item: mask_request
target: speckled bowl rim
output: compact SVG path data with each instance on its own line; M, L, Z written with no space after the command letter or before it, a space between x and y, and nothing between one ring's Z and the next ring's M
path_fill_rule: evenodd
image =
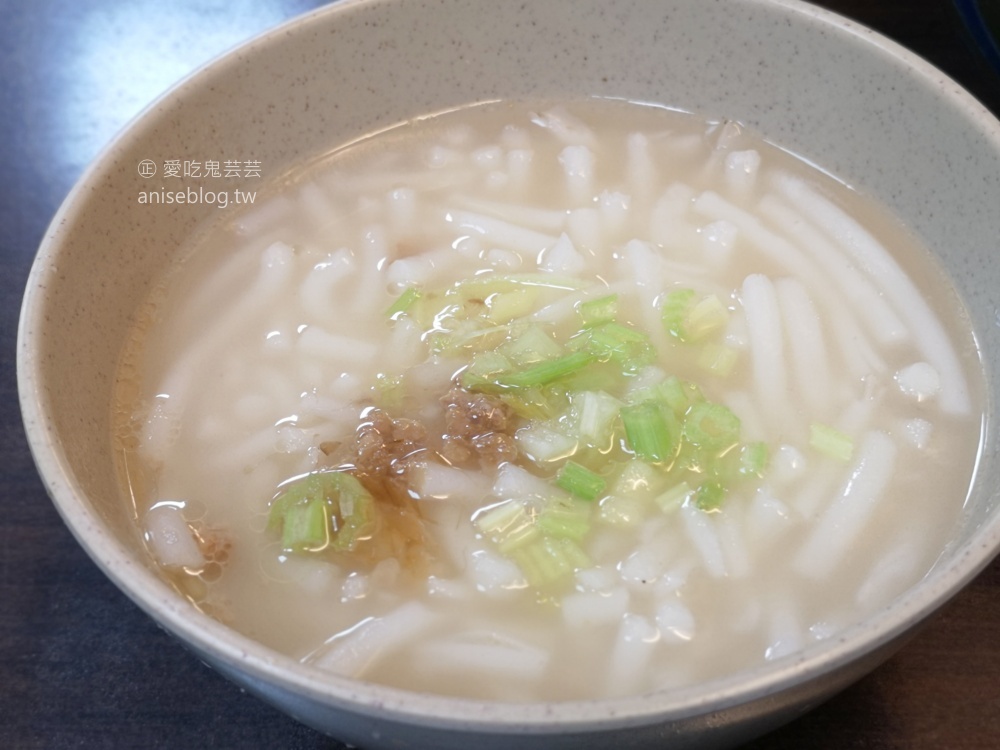
M416 725L459 730L537 733L581 732L629 727L701 716L781 692L843 667L899 638L927 618L964 587L1000 552L1000 512L975 532L949 564L934 568L925 578L877 614L830 639L760 667L690 687L618 699L523 704L462 699L410 692L340 677L299 663L262 645L197 612L154 575L107 528L99 516L80 500L82 491L48 421L37 383L41 380L29 332L40 323L46 275L60 250L65 231L86 208L87 196L108 155L143 133L142 125L165 116L174 100L196 85L205 70L221 68L318 19L351 12L356 6L393 0L343 0L296 17L236 47L182 79L134 118L88 167L51 222L30 273L18 328L17 370L21 410L33 457L49 494L68 527L93 560L112 581L168 631L216 663L317 702L359 714ZM796 0L735 0L747 5L768 6L792 16L801 16L862 40L886 58L903 62L923 85L941 90L951 105L993 142L1000 153L1000 124L969 94L939 70L891 40L840 15Z

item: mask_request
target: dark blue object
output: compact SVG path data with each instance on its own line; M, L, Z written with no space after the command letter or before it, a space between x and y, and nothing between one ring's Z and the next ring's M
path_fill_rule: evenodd
M1000 73L1000 0L954 0L955 5L974 41L979 50L996 71Z

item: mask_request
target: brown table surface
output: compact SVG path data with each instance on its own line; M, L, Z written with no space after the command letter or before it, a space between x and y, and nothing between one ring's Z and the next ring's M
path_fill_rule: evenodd
M68 533L45 494L26 445L17 405L14 354L18 309L31 260L48 221L84 167L121 126L155 96L195 66L253 34L316 5L313 0L124 0L0 0L0 313L0 748L124 747L159 748L343 748L244 693L198 661L150 621L99 572ZM878 670L813 712L748 746L754 750L794 748L944 750L1000 748L1000 562L995 561L906 647ZM928 59L1000 114L1000 77L972 50L949 0L825 0L822 4L882 32Z

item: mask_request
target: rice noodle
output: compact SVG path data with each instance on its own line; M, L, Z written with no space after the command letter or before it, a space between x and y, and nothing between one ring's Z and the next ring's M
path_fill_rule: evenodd
M422 640L433 629L441 623L441 616L433 613L424 605L417 602L408 602L384 616L367 618L347 632L338 634L325 643L321 648L303 658L303 663L314 665L344 676L359 677L378 660L410 643Z
M795 421L789 410L787 392L787 380L781 315L774 286L770 279L762 274L752 274L744 280L741 297L748 326L755 394L763 409L763 417L773 429L785 430Z
M759 152L753 148L743 151L733 151L727 154L724 163L724 178L729 192L743 201L747 200L756 187L757 177L761 162L761 158Z
M868 354L874 350L852 317L842 314L842 306L830 298L827 276L810 257L806 256L792 243L766 228L756 216L724 199L715 192L707 191L698 196L694 203L694 210L710 220L729 222L737 228L741 238L752 244L755 249L789 274L809 286L812 291L824 297L815 301L821 304L826 319L830 321L843 353L849 362L855 363L854 371L863 374L869 366L878 366L878 358ZM864 352L860 360L853 354L859 350Z
M653 243L672 250L682 250L685 244L685 239L693 235L694 227L687 218L692 206L696 190L687 185L675 182L667 187L653 205L650 214L649 238Z
M772 596L766 608L768 623L768 644L765 650L765 659L774 660L791 654L800 649L803 645L804 640L801 620L792 603L786 599L776 596Z
M662 640L667 643L681 643L690 641L696 636L696 622L690 610L675 597L666 601L659 605L656 612L656 623Z
M870 609L890 601L901 593L913 578L915 572L920 564L918 551L921 545L921 531L917 529L904 529L898 533L897 538L874 564L866 577L857 589L857 600L860 605Z
M894 306L898 314L909 322L909 329L921 331L917 346L926 358L933 363L941 375L942 382L941 405L946 412L956 414L969 413L971 403L965 378L953 348L943 327L913 283L882 245L854 219L834 204L821 196L800 179L789 175L782 175L775 180L779 190L794 206L813 221L842 247L860 267L878 282L881 292Z
M581 204L593 197L594 189L593 183L594 175L594 153L585 145L569 145L559 154L559 161L562 165L565 173L568 194L575 203Z
M608 670L609 693L613 695L627 695L639 692L648 676L647 668L659 634L657 628L644 616L628 613L622 619L615 645L610 655Z
M710 516L691 506L685 505L679 510L689 539L697 551L708 574L714 577L725 577L728 573L725 556L719 536Z
M203 376L203 363L210 353L224 350L229 342L233 328L248 319L259 319L262 310L266 305L273 304L275 299L284 292L291 279L292 271L291 263L292 249L283 243L273 243L261 254L258 275L254 282L227 305L206 327L199 330L197 337L190 342L182 355L183 359L172 368L170 377L165 380L160 390L181 401L185 399L192 384Z
M556 107L532 116L531 123L546 129L550 132L561 142L568 145L579 145L591 147L597 144L596 134L580 119L561 107Z
M348 279L357 274L356 265L350 251L346 248L341 248L316 265L306 276L300 288L301 299L309 313L319 319L335 319L340 311L336 303L338 292L342 293Z
M893 440L882 431L872 431L866 435L860 446L857 458L838 494L824 511L792 562L793 567L799 574L811 578L826 578L843 563L845 557L879 502L892 474L898 450Z
M851 303L852 308L866 324L877 340L882 343L901 341L909 337L910 333L891 307L878 292L869 278L865 277L850 261L844 250L837 247L802 218L801 214L785 206L776 196L770 194L762 198L759 207L761 215L771 221L773 225L782 227L802 251L812 258L836 285L843 298Z
M538 208L534 206L505 203L472 197L464 193L458 193L447 200L464 211L469 212L469 216L486 216L506 224L508 222L526 229L549 235L560 233L564 230L569 212Z
M550 661L550 655L547 650L514 638L499 635L490 631L474 631L462 633L451 638L434 640L420 646L414 656L418 673L434 675L477 674L488 674L495 680L513 680L519 683L539 681Z
M570 627L578 629L619 622L626 613L629 601L628 591L624 588L619 587L606 592L578 592L569 594L563 598L561 607L564 620Z
M184 518L181 510L173 505L160 504L150 509L144 516L145 539L161 565L170 568L179 568L184 567L197 569L204 565L205 559L198 547L192 529Z
M783 278L776 280L774 286L782 318L792 372L800 396L812 415L820 419L830 419L824 412L823 404L827 402L831 388L824 335L815 307L804 286L795 278Z
M588 253L591 258L604 250L600 213L596 208L588 207L570 209L566 232L576 247L582 252Z
M493 218L489 216L468 211L453 211L448 213L448 220L460 229L477 233L488 241L506 248L535 255L556 242L557 237L514 224L508 221Z
M628 135L626 139L626 179L629 191L640 200L648 199L657 180L656 168L653 160L650 156L649 139L644 133L635 132Z

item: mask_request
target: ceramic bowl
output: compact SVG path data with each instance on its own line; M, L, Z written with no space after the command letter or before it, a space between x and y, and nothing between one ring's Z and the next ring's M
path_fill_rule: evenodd
M748 739L798 715L874 668L991 560L1000 548L1000 462L990 433L961 524L931 572L886 608L837 637L760 668L692 688L608 701L526 705L463 701L384 688L318 672L267 649L196 611L161 580L147 559L112 466L108 405L117 358L133 313L191 231L218 208L203 204L149 210L135 199L146 183L142 164L213 153L252 155L274 176L301 159L409 117L494 98L606 96L661 103L745 124L879 198L932 247L966 303L987 371L990 418L997 405L1000 328L995 302L1000 276L996 255L1000 224L1000 123L949 78L895 44L836 15L790 0L531 0L523 3L476 0L359 0L326 7L258 37L181 82L138 117L93 163L55 217L37 256L27 287L19 333L18 372L24 421L39 471L65 521L96 564L150 616L235 682L313 727L365 748L723 747Z

